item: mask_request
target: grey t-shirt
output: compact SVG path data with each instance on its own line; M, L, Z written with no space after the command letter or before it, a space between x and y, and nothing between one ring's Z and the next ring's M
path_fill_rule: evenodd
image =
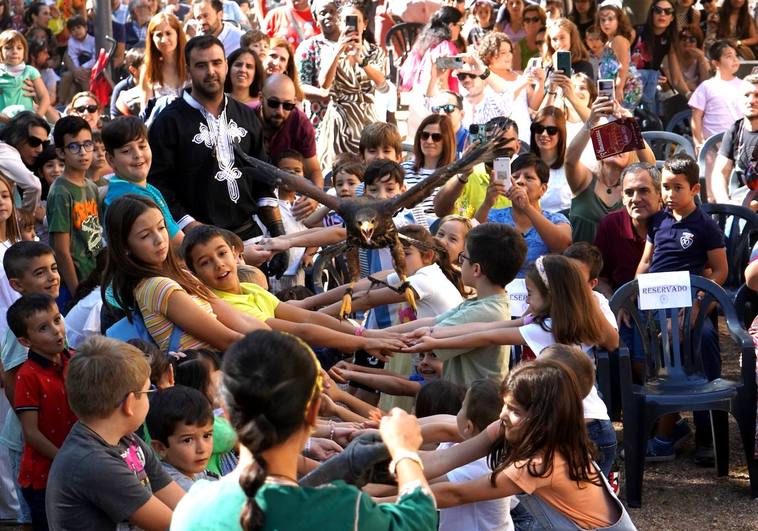
M50 530L115 530L150 499L153 493L161 490L172 481L151 448L134 434L122 438L116 446L112 446L91 430L78 421L73 427L56 456L49 475L46 497L46 510Z

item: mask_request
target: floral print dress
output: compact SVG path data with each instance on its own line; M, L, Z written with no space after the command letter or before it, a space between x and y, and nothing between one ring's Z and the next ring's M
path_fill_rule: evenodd
M633 111L637 106L641 100L643 88L643 82L636 68L630 61L628 75L623 90L624 98L620 103L625 108ZM598 71L598 79L615 79L621 67L620 62L610 45L606 45L603 49L599 58Z

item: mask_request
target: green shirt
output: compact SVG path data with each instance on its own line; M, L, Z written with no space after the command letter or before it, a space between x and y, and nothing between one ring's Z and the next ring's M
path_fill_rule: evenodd
M280 302L278 298L255 283L240 283L242 294L237 294L215 290L212 291L220 298L241 312L255 317L264 322L269 319L275 317L275 311Z
M99 217L98 190L96 185L90 180L86 178L83 186L76 185L62 176L54 181L50 188L47 199L46 212L49 228L49 233L68 233L70 237L70 251L79 281L86 279L95 268L97 254L103 246L102 228Z
M363 531L433 531L437 529L437 514L432 497L419 488L401 496L395 504L375 504L368 495L341 481L314 488L300 488L281 484L265 483L256 494L255 499L265 514L264 530L276 531L297 530L352 531L357 528ZM176 507L171 522L171 531L241 531L240 514L248 499L239 484L239 472L235 471L215 482L203 480L196 482Z
M600 199L595 192L595 186L597 181L597 177L593 175L591 182L581 193L572 199L569 217L572 229L572 238L573 242L587 242L591 244L594 242L596 232L600 221L609 213L620 209L624 206L621 201L609 206Z
M443 379L463 386L468 388L474 380L484 378L499 382L503 381L508 372L510 353L510 345L494 345L488 347L472 349L434 349L435 354L443 361ZM477 322L484 322L505 321L511 318L508 294L504 293L481 298L474 298L465 301L458 306L437 317L436 326L452 326Z

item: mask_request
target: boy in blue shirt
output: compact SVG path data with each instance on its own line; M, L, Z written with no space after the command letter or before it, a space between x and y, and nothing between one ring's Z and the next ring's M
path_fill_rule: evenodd
M693 274L706 276L721 286L727 278L728 268L724 235L714 220L699 208L694 199L699 195L699 167L693 158L684 154L677 154L666 161L662 170L661 193L665 208L650 220L646 245L636 274L676 271L688 271ZM648 442L647 461L669 461L674 459L675 444L689 435L689 429L684 422L677 422L677 415L666 415L660 418L656 435ZM719 378L721 370L720 352L717 333L709 319L704 320L701 349L705 374L710 379ZM695 412L695 422L697 430L695 462L709 466L713 461L712 443L707 412ZM691 321L695 321L699 307L696 301L693 308ZM705 272L706 264L711 272Z
M178 249L184 235L172 216L161 192L153 186L147 183L147 177L152 161L152 152L147 139L147 130L143 122L138 117L120 117L104 125L102 132L102 140L105 146L107 162L114 171L114 175L111 179L104 201L105 209L121 195L132 194L147 196L158 205L164 216L168 232L172 242Z

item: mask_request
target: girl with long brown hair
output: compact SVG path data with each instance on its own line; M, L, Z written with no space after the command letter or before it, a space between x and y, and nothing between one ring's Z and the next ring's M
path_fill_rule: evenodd
M181 327L180 349L209 348L223 351L249 331L268 328L265 323L239 312L221 300L181 265L170 244L163 213L153 201L143 196L126 195L119 198L108 207L105 220L108 243L108 257L102 285L104 301L106 297L105 288L111 284L116 303L127 312L140 312L149 332L161 350L167 350L174 327Z
M22 240L20 230L17 221L16 209L14 203L14 194L15 184L0 172L0 262L1 264L5 253L13 244ZM0 267L0 310L6 311L10 306L18 297L18 293L11 288L4 268Z
M628 514L592 460L594 448L582 421L582 383L572 366L582 358L571 357L570 347L557 345L552 348L564 350L551 358L522 364L511 373L502 386L504 405L498 422L493 423L481 434L449 449L423 455L426 475L436 477L454 462L477 457L491 446L490 459L491 474L460 483L435 483L431 487L439 508L454 506L520 494L519 500L534 518L539 528L574 530L587 529L608 529L628 531L636 529Z

